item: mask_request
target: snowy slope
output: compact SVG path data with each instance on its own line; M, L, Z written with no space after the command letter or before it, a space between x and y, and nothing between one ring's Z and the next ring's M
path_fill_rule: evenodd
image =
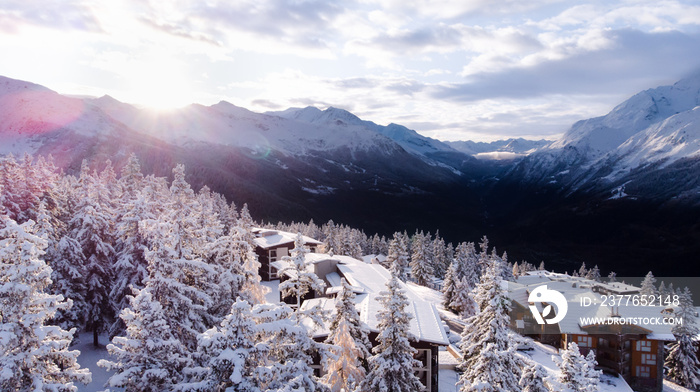
M629 180L625 176L634 172L638 179L648 185L655 172L683 160L700 158L699 106L700 102L700 72L671 85L642 91L616 107L607 115L578 122L560 139L534 153L514 167L510 173L511 178L519 178L531 182L543 182L571 190L582 189L597 189L619 186ZM687 167L680 170L692 170Z
M353 114L345 110L331 107L325 110L312 107L304 108L291 108L283 111L269 112L267 114L312 124L322 125L328 127L361 127L387 137L395 142L408 152L426 159L431 159L431 154L444 152L453 153L457 151L445 143L419 134L415 131L394 123L384 126L368 121L362 120Z
M12 79L0 76L0 154L28 152L33 153L41 146L43 137L58 130L69 129L83 136L92 136L111 131L117 128L117 124L112 122L97 108L87 104L81 99L66 97L44 87L31 83Z
M458 141L444 142L449 146L457 150L471 155L475 155L487 153L502 152L506 152L521 155L527 155L534 152L550 143L550 141L544 140L529 140L521 138L510 138L512 139L501 140L490 142Z
M143 110L124 108L126 104L116 105L110 100L100 100L92 101L116 120L122 122L134 130L183 146L193 142L201 142L231 146L244 147L263 153L274 150L293 155L302 155L312 151L328 151L340 148L365 151L372 149L389 152L396 148L390 140L363 127L344 124L331 126L322 125L307 121L253 112L224 101L211 106L193 105L170 112L154 112Z

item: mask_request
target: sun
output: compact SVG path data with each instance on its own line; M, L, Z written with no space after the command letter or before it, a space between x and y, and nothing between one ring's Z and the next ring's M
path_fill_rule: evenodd
M149 108L159 110L175 109L193 103L192 91L186 67L171 58L164 56L152 57L135 63L128 75L128 93L130 102Z

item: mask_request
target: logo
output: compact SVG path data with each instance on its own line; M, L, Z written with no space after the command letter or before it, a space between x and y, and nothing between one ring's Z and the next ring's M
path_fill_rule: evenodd
M568 304L564 295L557 291L548 289L546 284L534 289L529 295L528 302L533 303L529 307L534 317L538 324L555 324L560 322L566 315L568 308ZM552 314L552 308L553 304L556 308L556 312L554 312L554 317L550 318L545 318ZM547 305L542 309L541 314L537 306L538 303Z

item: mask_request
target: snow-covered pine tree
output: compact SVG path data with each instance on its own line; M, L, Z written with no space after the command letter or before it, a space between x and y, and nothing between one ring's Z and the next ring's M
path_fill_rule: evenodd
M513 265L512 270L512 275L516 278L520 276L521 276L521 271L519 266L517 262L516 261Z
M357 358L366 369L367 361L371 354L372 346L368 336L369 332L368 328L360 319L360 315L355 306L355 294L345 279L341 277L341 290L337 295L335 306L336 311L331 317L329 325L329 331L335 331L342 320L347 320L350 335L354 341L358 352Z
M521 377L518 385L522 388L522 392L549 392L549 390L544 383L545 372L541 365L533 361L529 361L523 368Z
M540 271L542 271L546 270L544 261L541 261L541 262L538 267L539 272Z
M468 278L466 276L456 283L453 297L449 308L465 319L478 313L479 309L477 304L473 297L473 291L474 287L471 287Z
M427 251L424 245L424 236L422 232L414 235L410 265L412 280L419 285L430 287L432 286L433 272L432 267L428 261Z
M200 208L194 197L194 193L184 178L184 166L178 164L173 170L174 177L170 191L171 195L164 211L157 219L148 219L141 222L140 227L149 241L149 249L146 253L149 276L145 283L154 298L162 305L165 319L173 328L173 333L189 350L194 350L196 346L197 336L214 325L219 321L209 313L212 303L217 271L204 261L200 255L206 253L197 227Z
M306 391L325 392L329 390L314 373L310 365L315 357L322 358L326 356L327 345L315 342L309 335L309 331L301 322L303 317L299 311L293 311L288 305L262 304L253 308L253 315L257 321L261 336L260 342L268 349L268 357L264 368L259 369L259 380L261 389L267 392L285 392Z
M432 253L432 265L434 273L434 276L440 279L444 279L445 274L447 269L449 265L449 261L445 257L445 243L444 239L440 237L438 232L436 232L435 238L433 241L431 249Z
M479 310L477 314L468 318L461 340L460 345L463 355L462 361L459 366L463 371L457 384L460 392L482 391L513 392L520 391L519 383L521 366L515 353L515 349L510 336L508 312L510 308L510 302L501 285L502 263L499 259L491 259L485 264L481 281L475 288L474 297Z
M329 385L332 392L350 391L354 390L364 378L365 374L365 370L360 361L366 354L363 351L363 346L358 344L350 331L355 327L347 317L341 317L335 327L331 329L327 341L333 344L330 349L333 355L329 355L326 360L325 366L326 374L324 378L324 382Z
M600 376L603 372L594 369L598 365L596 358L594 350L590 350L585 358L586 363L584 375L587 381L587 384L583 392L599 392Z
M608 276L608 283L612 283L617 281L617 276L616 272L613 271L612 270Z
M209 253L209 264L217 270L216 277L217 281L214 285L216 289L212 303L213 307L209 312L218 317L224 317L230 310L237 298L241 298L253 304L264 303L264 291L260 283L260 277L258 273L259 264L255 252L248 239L252 234L241 225L242 221L238 220L231 227L228 234L220 237L210 244Z
M183 382L183 370L192 364L192 360L183 344L174 336L171 326L167 320L162 306L153 296L151 292L152 288L147 287L139 291L136 297L131 297L131 307L123 310L120 315L126 326L126 335L114 337L111 343L106 348L114 360L101 360L96 364L114 373L107 382L108 386L123 388L127 392L150 392L173 391L175 386Z
M85 296L87 291L84 273L85 267L85 260L80 243L69 236L65 236L56 244L55 257L52 264L52 283L51 292L59 294L73 302L71 307L58 310L54 320L57 324L66 329L74 328L78 331L83 331L85 324L85 316L87 312L87 307Z
M578 271L577 270L577 275L581 277L586 277L589 271L586 266L585 262L582 262L582 263Z
M198 351L205 365L203 369L199 369L201 381L190 383L186 389L192 391L203 391L260 392L258 368L267 362L267 347L263 344L258 344L260 331L258 326L255 322L250 304L239 298L232 306L228 314L223 320L219 326L208 330L201 334L198 339Z
M405 282L407 278L406 270L409 266L407 245L402 239L401 233L396 232L389 245L388 254L384 266L394 274L398 276L398 279Z
M600 282L601 278L600 271L597 265L595 265L592 269L588 270L585 276L588 279L598 282Z
M595 370L596 363L594 354L589 351L589 356L585 357L581 354L576 343L570 342L567 347L562 353L560 358L555 358L558 363L560 374L557 380L558 384L558 390L565 392L597 392L599 389L599 377L601 372Z
M134 195L124 192L124 197L133 197L122 204L118 213L120 218L116 226L116 230L118 241L118 250L114 266L115 280L110 292L111 303L116 315L129 305L128 296L132 295L134 290L142 289L148 276L148 263L145 256L148 249L148 242L144 234L139 228L140 222L155 219L158 213L156 206L157 202L156 195L151 186L147 186L141 190L134 190ZM110 326L109 333L111 337L124 333L125 326L121 318L117 317L114 323ZM139 178L134 174L129 172L129 176ZM132 183L129 187L136 186Z
M696 338L700 332L697 326L696 313L693 303L690 290L686 287L679 297L680 304L674 316L683 320L682 324L677 324L672 331L677 340L671 344L664 366L669 369L667 374L667 378L684 387L700 390L700 360L697 355L697 343Z
M84 274L86 286L85 299L87 313L85 327L87 331L93 331L93 344L97 347L99 334L107 330L113 320L114 315L109 296L114 273L113 268L116 256L113 246L114 241L113 224L114 216L111 204L111 195L96 173L90 177L87 166L87 162L83 161L80 180L81 186L78 194L79 200L76 207L76 215L71 219L69 236L73 238L79 243L85 258L85 264Z
M45 292L51 283L51 268L40 258L46 245L45 240L33 234L32 220L20 225L5 215L1 213L0 249L0 389L7 391L77 391L74 382L89 383L91 379L91 374L88 369L81 369L77 361L79 350L69 351L69 346L73 338L74 329L67 331L57 326L46 325L53 317L58 309L70 307L70 300L65 301L61 295L52 295Z
M453 260L449 267L444 280L442 288L443 297L443 301L442 303L445 308L452 311L451 304L454 298L456 292L456 288L458 281L456 276L457 274L457 260L453 258Z
M308 271L305 256L309 253L309 249L304 245L304 240L302 234L298 233L295 238L295 246L290 252L290 256L286 256L282 259L289 265L281 269L280 274L286 274L290 276L279 285L279 289L282 294L283 298L290 297L296 298L296 309L300 309L301 300L307 293L312 292L323 293L325 283L312 271Z
M361 390L395 392L414 392L421 389L422 385L414 373L413 368L421 366L420 362L413 358L417 350L409 345L412 337L409 332L411 316L406 312L408 300L396 276L392 276L387 285L387 291L381 291L377 300L383 305L377 316L379 333L377 338L378 344L373 350L374 355L369 358L369 371L362 384Z
M644 295L649 296L658 294L655 284L656 280L652 272L650 270L645 277L642 282L640 291L640 295Z

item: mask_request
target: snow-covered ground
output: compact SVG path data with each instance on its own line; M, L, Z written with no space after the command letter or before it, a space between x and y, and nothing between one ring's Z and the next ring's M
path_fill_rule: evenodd
M80 335L80 342L71 348L81 352L78 361L82 368L89 368L92 373L92 381L89 385L77 384L79 392L92 392L101 391L106 389L105 385L111 374L103 368L97 366L96 363L101 359L107 359L109 355L105 346L109 343L108 335L101 335L99 338L99 348L94 347L92 343L93 339L92 333L84 333ZM121 391L121 388L110 388L110 391Z

